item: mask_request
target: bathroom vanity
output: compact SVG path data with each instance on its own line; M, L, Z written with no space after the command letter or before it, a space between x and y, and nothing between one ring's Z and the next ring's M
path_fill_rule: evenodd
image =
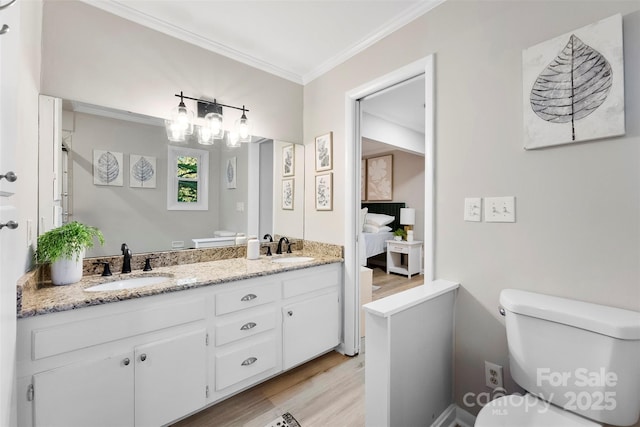
M171 276L167 283L131 290L89 293L83 290L104 279L94 275L77 284L63 287L43 287L23 296L23 317L18 319L17 365L19 426L159 426L177 420L335 348L340 342L342 283L342 258L318 257L304 263L275 263L263 257L256 261L233 259L158 268L152 273Z

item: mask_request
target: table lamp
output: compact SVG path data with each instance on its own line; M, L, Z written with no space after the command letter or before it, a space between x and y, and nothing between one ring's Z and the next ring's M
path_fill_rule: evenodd
M409 243L413 241L413 225L415 225L415 209L411 208L400 208L400 224L406 226L404 227L406 234L406 239Z

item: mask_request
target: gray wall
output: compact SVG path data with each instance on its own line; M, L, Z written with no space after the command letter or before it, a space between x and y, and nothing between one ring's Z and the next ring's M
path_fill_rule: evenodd
M95 246L87 256L111 255L120 253L120 245L126 241L133 252L142 252L170 250L172 241L184 241L185 247L192 247L191 238L213 237L213 231L219 227L220 207L229 205L219 203L220 183L219 171L220 155L218 148L209 149L209 209L205 211L183 211L167 210L167 141L164 127L143 124L80 113L75 113L74 127L72 137L73 181L73 219L99 228L105 236L105 246ZM93 153L95 149L113 151L123 153L123 186L111 186L93 185ZM156 188L130 188L129 183L130 154L156 156Z
M480 407L463 405L464 394L490 391L484 385L484 359L509 366L503 321L497 312L499 291L504 288L519 288L640 311L640 4L636 1L449 1L375 44L367 50L305 86L304 141L311 149L314 137L332 129L334 137L334 184L336 191L334 212L315 212L307 202L304 238L344 244L344 200L340 188L349 184L344 160L345 92L435 52L436 134L436 277L460 281L462 286L458 297L456 319L455 395L457 403L474 414ZM534 151L522 149L522 49L618 13L623 14L625 67L626 136ZM503 196L517 196L517 222L513 224L463 222L463 198L471 196ZM507 370L507 389L515 390ZM306 177L312 179L313 169L308 167Z

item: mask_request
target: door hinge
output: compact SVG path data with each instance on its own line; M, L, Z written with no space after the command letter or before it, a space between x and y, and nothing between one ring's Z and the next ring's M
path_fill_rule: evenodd
M206 333L205 341L205 345L208 346L209 346L210 339L209 338L209 333Z
M33 401L34 399L34 388L33 384L31 384L28 386L27 393L27 400L29 401Z
M207 385L205 389L205 397L208 398L209 398L209 386Z

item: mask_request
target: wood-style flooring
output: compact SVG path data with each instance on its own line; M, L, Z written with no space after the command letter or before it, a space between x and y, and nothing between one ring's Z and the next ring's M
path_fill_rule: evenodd
M335 352L330 352L305 364L225 400L175 424L174 427L229 427L234 426L263 427L285 412L290 412L303 427L346 426L365 426L364 403L364 351L354 357L345 356ZM388 275L378 267L373 270L373 284L381 288L373 292L373 300L423 284L423 276L408 277L392 274Z

